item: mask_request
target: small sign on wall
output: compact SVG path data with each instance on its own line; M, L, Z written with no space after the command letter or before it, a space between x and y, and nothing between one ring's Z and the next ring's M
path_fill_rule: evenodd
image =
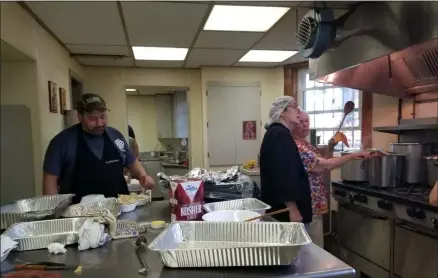
M49 99L49 108L50 112L54 113L58 113L58 99L57 84L51 81L48 81Z
M243 121L243 140L256 140L257 138L256 125L256 121Z

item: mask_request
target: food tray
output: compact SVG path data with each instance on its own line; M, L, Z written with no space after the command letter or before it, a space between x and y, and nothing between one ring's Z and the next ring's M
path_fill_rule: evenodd
M50 243L60 243L64 245L70 245L78 242L78 231L86 219L87 218L67 218L63 219L29 222L24 222L12 225L5 233L7 235L13 240L19 242L15 251L23 251L41 249L47 248Z
M52 220L29 222L24 222L13 225L3 233L19 243L14 251L24 251L42 249L47 248L50 243L60 243L64 245L77 244L79 239L79 230L87 218L85 217L78 218L67 218ZM136 222L124 220L119 220L117 223L117 230L114 239L119 238L134 237L147 229L143 226L139 226Z
M65 217L76 217L93 216L97 216L101 215L101 210L108 209L116 218L120 213L120 206L116 198L107 198L102 200L91 202L82 203L69 206L64 212L62 216Z
M59 218L67 207L69 206L75 194L61 194L59 195L51 195L19 200L14 203L3 206L0 209L0 229L6 229L15 223Z
M211 212L221 210L250 210L258 213L263 214L272 207L265 203L255 198L243 198L245 199L240 199L204 204L204 210L207 212Z
M282 222L213 222L191 221L173 222L149 244L149 249L159 253L164 264L169 267L175 268L198 267L229 267L283 265L288 265L297 257L302 246L310 244L311 240L302 223Z

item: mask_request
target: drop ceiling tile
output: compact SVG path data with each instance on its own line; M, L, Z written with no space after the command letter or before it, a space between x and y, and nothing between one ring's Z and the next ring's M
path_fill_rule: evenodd
M46 1L48 2L30 1L26 3L39 19L41 19L48 28L65 44L86 44L109 45L126 45L124 34L116 2L90 1L64 2Z
M308 59L303 57L300 53L298 53L294 55L288 59L282 62L283 65L296 63L308 61Z
M230 66L236 61L242 57L248 50L240 50L218 49L199 49L193 48L186 59L186 67L191 68L197 68L203 66Z
M195 44L194 47L199 48L213 48L236 49L248 49L252 47L264 34L259 32L236 32L214 31L202 31L199 35Z
M190 3L183 3L149 2L122 2L123 11L131 44L135 46L179 47L189 47L191 44L199 28L202 28L201 23L208 9L208 4Z
M326 7L328 7L334 9L347 9L349 8L356 3L361 2L359 1L329 1L325 2ZM316 2L310 1L300 1L300 2L298 6L300 7L313 8L315 7L315 3ZM316 6L318 7L322 7L324 5L320 4L317 4Z
M293 7L297 6L301 2L297 1L214 1L214 4L230 5L251 6L262 6L281 7Z
M92 57L77 57L77 58L83 65L88 66L101 66L122 67L132 67L133 65L133 59L131 58L114 59L110 58Z
M151 61L137 60L136 62L136 66L139 67L159 68L180 68L183 66L184 62L185 61Z
M274 25L257 45L252 49L263 50L298 50L295 37L297 27L297 18L295 9L291 9L280 19L278 23Z
M265 62L267 63L261 62L239 62L234 66L241 67L275 67L282 66L281 63L277 63Z
M129 47L125 46L115 46L95 45L66 45L72 53L81 54L91 54L112 55L121 55L130 56Z

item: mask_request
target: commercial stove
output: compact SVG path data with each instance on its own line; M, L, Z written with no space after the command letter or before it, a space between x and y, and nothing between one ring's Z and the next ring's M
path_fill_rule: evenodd
M332 182L333 196L339 202L337 236L339 247L339 257L357 269L358 277L367 278L390 278L394 277L405 278L438 278L438 207L433 207L427 202L431 189L422 187L380 188L374 188L366 184L358 184L342 182Z

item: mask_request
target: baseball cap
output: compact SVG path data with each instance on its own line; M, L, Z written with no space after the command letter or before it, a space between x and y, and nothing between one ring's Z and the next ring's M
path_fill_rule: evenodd
M86 94L82 94L81 99L76 103L76 110L80 113L87 112L91 112L94 110L106 111L106 110L110 111L107 109L106 104L103 98L96 94L90 93Z

